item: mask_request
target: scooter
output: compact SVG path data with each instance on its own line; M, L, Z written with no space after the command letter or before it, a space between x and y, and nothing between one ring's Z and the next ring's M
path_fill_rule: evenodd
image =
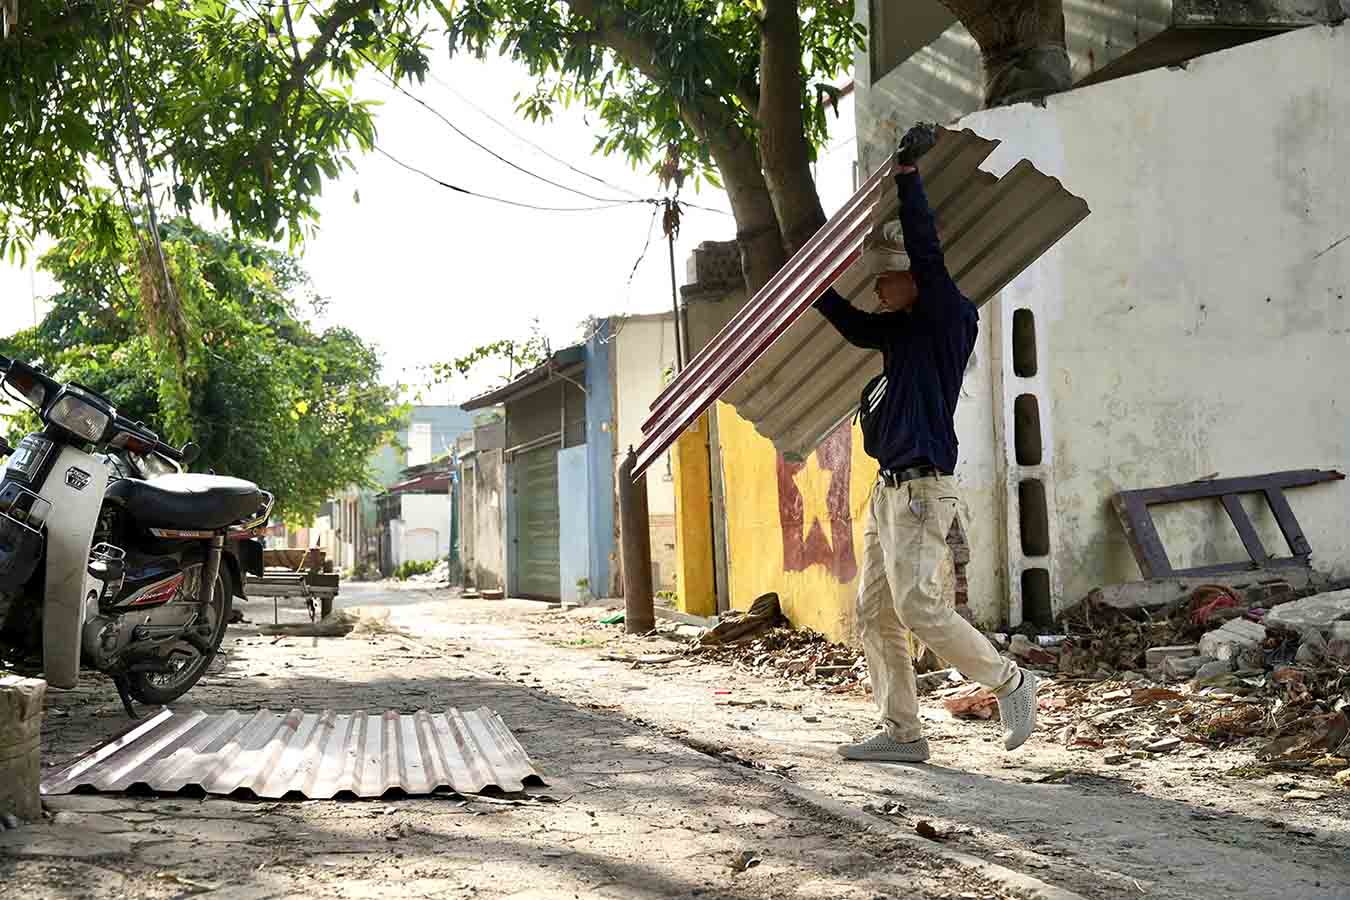
M26 363L0 356L0 388L38 413L43 430L26 436L10 454L0 478L0 641L35 656L40 647L43 675L53 688L76 688L82 664L110 675L129 716L136 718L133 700L155 705L171 703L192 688L207 670L223 638L230 608L229 567L221 567L228 542L251 571L262 571L262 544L247 536L269 519L274 497L246 480L181 472L194 447L174 449L143 424L122 417L108 399L80 385L59 383Z

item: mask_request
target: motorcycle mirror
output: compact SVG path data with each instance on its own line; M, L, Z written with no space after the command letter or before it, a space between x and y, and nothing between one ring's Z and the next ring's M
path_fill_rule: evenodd
M183 458L184 465L190 465L201 455L201 447L197 444L193 442L188 442L183 447L181 451Z

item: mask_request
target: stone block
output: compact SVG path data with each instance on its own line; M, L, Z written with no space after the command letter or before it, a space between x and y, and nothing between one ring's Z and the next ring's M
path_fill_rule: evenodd
M1195 656L1186 658L1174 657L1166 658L1162 664L1162 671L1165 676L1176 678L1190 678L1205 665L1214 661L1212 657L1202 656Z
M1268 626L1300 633L1312 630L1328 635L1337 622L1350 621L1350 590L1342 590L1308 597L1275 607L1267 613L1265 621Z
M1146 650L1146 666L1150 669L1159 668L1165 659L1172 658L1187 658L1199 655L1198 646L1194 644L1188 645L1175 645L1150 648Z
M1266 629L1264 625L1244 619L1235 619L1227 622L1221 627L1205 634L1200 640L1198 647L1201 655L1219 659L1237 659L1259 650L1266 637Z
M1233 672L1237 661L1229 658L1228 660L1216 660L1206 663L1197 670L1193 680L1198 684L1210 679Z
M0 677L0 815L13 815L28 821L38 821L41 817L39 743L46 687L46 682L39 679L29 679L11 675Z

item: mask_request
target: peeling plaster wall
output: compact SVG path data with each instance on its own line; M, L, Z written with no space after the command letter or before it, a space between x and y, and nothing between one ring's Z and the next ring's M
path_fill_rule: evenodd
M1140 574L1108 502L1115 491L1194 480L1216 472L1228 477L1294 468L1350 468L1350 323L1345 296L1350 289L1350 239L1350 199L1344 163L1350 140L1350 29L1315 26L1194 60L1186 70L1158 70L1052 97L1044 108L1027 105L973 113L959 124L1004 142L989 163L999 173L1024 156L1090 202L1093 215L1003 292L1000 302L1031 306L1047 334L1059 541L1055 548L1066 602L1101 584L1138 579ZM1314 566L1338 577L1350 576L1350 488L1343 483L1290 490L1287 495L1314 549ZM1156 516L1164 542L1176 567L1247 559L1238 537L1217 505L1191 504ZM1279 556L1288 552L1263 505L1248 503L1264 543Z
M618 421L616 431L620 459L626 454L629 446L639 446L642 437L641 425L649 413L649 408L666 383L666 370L674 372L676 347L673 313L628 317L614 322L615 389ZM650 536L655 590L670 591L675 589L676 558L675 549L675 491L670 453L666 453L651 466L647 473Z

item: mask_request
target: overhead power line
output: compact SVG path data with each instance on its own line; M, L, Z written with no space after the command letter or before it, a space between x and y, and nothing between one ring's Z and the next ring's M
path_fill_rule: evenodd
M518 208L547 212L591 212L642 203L657 203L659 200L622 200L612 201L600 206L582 207L551 207L513 200L484 192L472 190L441 179L405 161L373 141L372 149L406 170L419 175L443 188L462 194ZM307 77L301 80L300 86L331 111L335 111L332 102ZM264 43L265 51L282 67L289 68L293 62L283 56L269 44ZM265 26L269 21L258 8L252 0L241 0Z
M601 205L586 207L550 207L531 204L476 192L445 181L428 172L398 158L377 144L373 149L397 165L410 172L418 175L446 189L470 196L494 201L505 205L539 211L556 212L593 212L640 204L656 202L644 200L623 200L607 202Z
M549 185L593 201L605 203L615 203L634 202L623 198L602 197L566 185L548 178L508 159L470 135L437 109L410 91L380 67L378 63L362 50L357 50L358 55L367 61L384 79L388 84L435 116L448 127L461 137L506 165L530 177Z
M516 140L530 147L542 155L575 173L612 189L626 194L636 199L640 197L637 193L583 170L564 159L554 154L546 148L517 132L435 74L429 72L428 77L460 101L496 125Z

